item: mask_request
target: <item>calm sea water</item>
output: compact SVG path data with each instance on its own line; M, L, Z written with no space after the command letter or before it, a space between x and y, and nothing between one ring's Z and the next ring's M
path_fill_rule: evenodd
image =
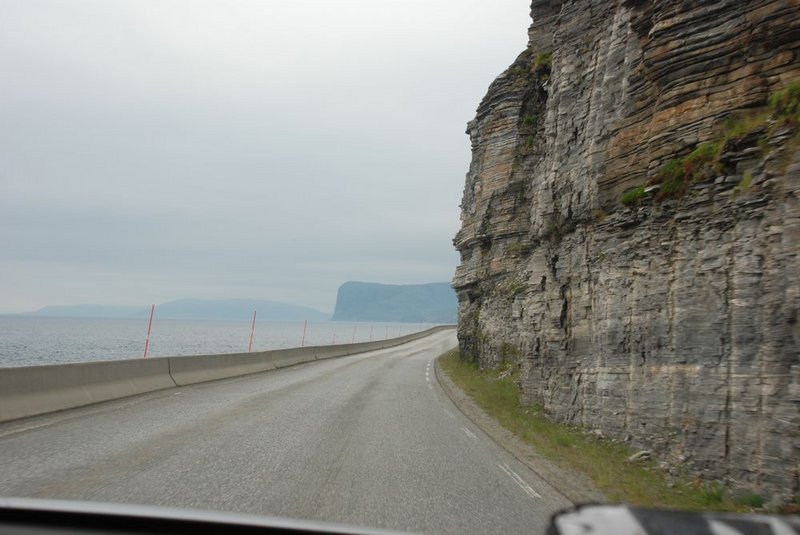
M72 362L142 358L147 328L147 321L123 319L43 318L37 317L0 317L0 367L39 365ZM153 323L148 353L148 357L247 352L251 331L251 321L160 320ZM412 333L428 328L430 324L320 322L308 322L304 345L326 345L384 339ZM256 322L253 351L299 347L303 341L304 322Z

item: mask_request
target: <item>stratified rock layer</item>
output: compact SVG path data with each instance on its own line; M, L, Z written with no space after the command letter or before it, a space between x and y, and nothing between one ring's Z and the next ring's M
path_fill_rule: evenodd
M462 203L462 227L454 241L463 258L453 281L459 297L459 339L463 356L488 367L508 359L523 368L521 387L526 402L541 404L554 419L586 426L684 462L700 474L783 501L798 493L800 481L800 157L796 124L772 129L727 148L725 171L716 178L695 183L682 198L657 203L647 200L630 209L620 203L622 193L649 180L671 158L686 156L699 144L714 139L725 120L741 111L765 106L768 95L800 78L800 1L538 1L533 1L529 48L491 86L468 129L474 150Z

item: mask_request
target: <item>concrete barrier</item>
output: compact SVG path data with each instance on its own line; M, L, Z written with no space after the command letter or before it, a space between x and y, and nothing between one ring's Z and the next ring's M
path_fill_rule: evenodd
M272 359L271 351L250 353L188 356L180 357L169 357L169 372L177 386L181 386L238 376L274 370L276 367Z
M338 357L393 347L443 330L454 329L454 325L445 325L400 337L385 340L328 346L317 346L250 353L210 355L105 361L11 368L0 368L0 422L23 418L169 388L268 371L313 361Z
M90 362L69 364L10 368L0 368L0 422L86 405L177 386L169 375L169 364L166 358Z
M304 347L300 348L293 348L271 351L270 356L271 359L276 368L282 368L300 364L310 362L315 360L315 352L313 347Z
M363 344L357 343L351 344L342 344L330 346L318 346L314 347L315 353L316 360L323 360L331 358L335 358L349 355L358 352L358 348ZM367 351L362 349L362 352Z

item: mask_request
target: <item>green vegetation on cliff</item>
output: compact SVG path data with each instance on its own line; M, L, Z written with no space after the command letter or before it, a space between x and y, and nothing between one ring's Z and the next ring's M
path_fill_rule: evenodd
M653 191L653 201L681 198L692 184L713 179L730 171L730 165L724 159L724 154L741 144L751 144L760 148L762 158L770 151L769 140L779 132L792 132L787 144L792 148L800 144L800 82L795 82L770 95L765 106L755 111L733 114L720 127L714 141L700 144L685 157L672 159L663 164L648 182L647 186L656 186L651 189L641 185L624 193L619 201L626 206L634 205L645 199ZM736 195L746 189L746 185L735 190Z

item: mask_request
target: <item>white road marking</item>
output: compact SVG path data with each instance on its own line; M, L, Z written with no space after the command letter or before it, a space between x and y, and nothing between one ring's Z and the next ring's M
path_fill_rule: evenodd
M47 427L60 422L56 421L48 422L36 425L29 426L17 429L14 429L8 432L0 433L0 438L3 438L7 436L23 432L25 432L42 428Z
M467 436L473 439L477 440L477 436L467 428L462 428L462 429Z
M543 497L538 493L531 487L517 474L512 470L504 463L497 465L519 485L531 498L535 499L537 498L541 499Z
M162 397L158 391L157 392L142 394L142 398L125 402L123 397L117 400L109 400L103 403L110 404L116 402L115 406L104 406L100 405L99 408L91 409L90 406L76 407L67 410L63 412L49 413L31 416L31 418L46 418L46 421L34 424L11 429L4 432L0 432L0 438L51 426L57 424L103 412L123 409ZM172 393L170 397L178 394L178 392ZM77 411L71 414L70 411Z

